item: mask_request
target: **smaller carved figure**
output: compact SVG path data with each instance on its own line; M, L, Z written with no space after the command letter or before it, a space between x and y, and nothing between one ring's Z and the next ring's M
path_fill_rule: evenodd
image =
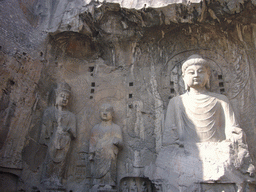
M138 192L138 188L136 184L135 179L133 182L133 186L131 188L131 192Z
M158 192L162 192L162 185L160 184L155 184L156 191Z
M113 107L109 104L103 104L100 108L100 115L102 122L94 126L91 132L89 152L89 159L91 162L92 167L91 172L92 170L93 184L95 186L99 185L101 189L114 189L116 185L116 162L118 153L122 148L122 143L123 141L122 136L122 132L120 127L112 122L114 112Z
M142 185L141 192L148 192L148 190L146 182L143 182Z
M122 192L129 192L129 187L127 186L127 182L126 181L123 183Z
M66 109L68 102L70 96L71 90L70 86L66 83L59 83L57 88L55 91L56 95L56 99L55 106L47 108L44 112L42 123L41 138L41 143L48 146L48 150L43 167L41 182L45 185L50 186L62 186L62 179L65 172L67 155L70 149L70 144L72 139L76 138L76 118L74 114Z

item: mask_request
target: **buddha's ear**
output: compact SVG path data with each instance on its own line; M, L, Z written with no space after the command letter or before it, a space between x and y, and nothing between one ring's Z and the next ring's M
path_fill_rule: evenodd
M185 87L185 91L189 91L189 86L185 83L184 82Z
M186 83L184 79L184 74L182 74L182 78L184 83L185 89L186 92L188 90L189 92L189 87Z
M55 97L57 97L59 93L59 92L56 88L54 91Z
M206 86L206 89L210 90L210 77L209 77L207 82L206 83L205 88Z

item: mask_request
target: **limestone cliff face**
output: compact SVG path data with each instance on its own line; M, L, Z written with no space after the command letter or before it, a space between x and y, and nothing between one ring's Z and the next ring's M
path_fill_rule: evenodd
M88 190L90 183L90 172L87 164L88 142L91 128L99 122L97 108L104 101L112 102L116 110L115 123L122 127L125 146L119 158L118 180L124 177L141 177L144 173L144 168L154 162L155 156L161 146L162 123L169 98L181 93L184 89L179 67L183 60L191 54L199 52L211 59L214 66L212 85L213 91L226 94L230 100L240 124L246 133L250 151L255 160L256 155L255 140L255 120L256 112L254 103L256 99L255 75L256 19L256 0L189 0L158 0L148 1L113 0L101 1L79 0L1 0L0 5L1 24L0 29L0 99L0 165L3 178L12 180L7 174L14 174L14 180L20 177L19 189L31 190L34 185L40 188L40 174L47 148L39 143L42 115L45 108L52 104L52 90L58 81L66 81L72 88L72 96L69 109L77 115L78 138L72 143L73 147L66 173L67 188L74 191Z
M85 1L79 0L71 1L65 0L61 1L58 0L54 1L39 1L36 5L36 13L41 16L42 25L41 27L50 32L63 31L68 31L81 32L85 28L84 30L89 30L91 26L87 26L82 23L89 24L82 18L81 14L89 15L91 18L93 23L97 23L103 18L104 14L112 11L121 13L123 17L143 27L149 27L153 25L159 25L163 24L168 25L172 23L203 23L207 21L215 20L220 23L221 20L228 19L231 15L235 15L244 11L248 5L254 6L256 3L255 1L248 1L240 0L230 1L220 0L216 1L200 0L174 0L152 1L132 1L128 0L120 1L113 1L109 0L105 1ZM153 22L153 20L158 20L158 22Z

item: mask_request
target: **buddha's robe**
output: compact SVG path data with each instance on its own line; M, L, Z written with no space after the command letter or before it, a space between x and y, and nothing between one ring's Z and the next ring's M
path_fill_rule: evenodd
M210 92L204 93L206 94L190 95L188 92L180 96L175 97L171 99L168 105L165 122L165 127L163 137L163 144L166 145L174 143L178 141L183 142L216 142L224 140L232 140L235 132L236 133L242 134L242 131L236 121L234 113L227 97L223 95Z
M230 157L227 161L231 160L231 164L243 174L249 173L250 177L254 174L255 168L253 164L249 152L245 134L239 126L235 118L235 115L227 97L223 95L210 92L204 94L194 95L190 95L188 92L180 96L175 97L171 99L168 105L165 122L165 128L163 132L163 146L175 144L189 148L191 146L198 146L200 151L200 144L207 143L214 148L214 143L218 142L230 150ZM225 162L223 165L223 170L227 168ZM215 161L212 158L211 161ZM220 162L216 162L217 165Z

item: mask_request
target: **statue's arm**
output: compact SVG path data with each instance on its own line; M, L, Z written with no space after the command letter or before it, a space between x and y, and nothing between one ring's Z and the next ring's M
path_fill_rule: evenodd
M98 139L97 135L97 131L95 131L97 124L91 131L91 133L89 143L89 161L93 161L94 159L96 148L97 141Z
M222 100L222 104L225 115L225 131L226 139L228 140L232 140L238 135L240 135L243 139L245 136L243 131L240 127L236 119L235 114L231 105L227 97L223 95L221 99Z
M163 145L179 144L180 143L179 136L179 124L180 120L179 109L179 99L181 98L176 97L172 99L169 102L166 113L164 126L162 134L163 134Z
M53 119L55 119L51 116L53 115L50 108L49 108L45 110L42 118L41 131L40 139L40 143L43 144L47 145L49 141L52 134L54 128L54 124Z
M67 130L67 132L71 135L72 139L76 138L77 136L77 128L76 130L77 125L75 124L77 124L75 115L72 113L70 115L70 119L69 126Z
M252 165L252 160L249 154L248 145L247 145L245 132L240 128L235 118L235 115L231 105L230 104L228 99L226 97L226 100L224 104L224 109L226 113L226 128L228 132L226 132L227 138L229 140L233 143L233 147L236 148L237 153L237 157L236 162L240 162L236 164L236 168L237 168L243 173L249 173L249 177L253 177L255 172L255 168L253 164Z
M123 147L123 141L122 132L121 128L117 125L115 125L115 135L113 139L113 144L119 148L120 149L124 148Z

